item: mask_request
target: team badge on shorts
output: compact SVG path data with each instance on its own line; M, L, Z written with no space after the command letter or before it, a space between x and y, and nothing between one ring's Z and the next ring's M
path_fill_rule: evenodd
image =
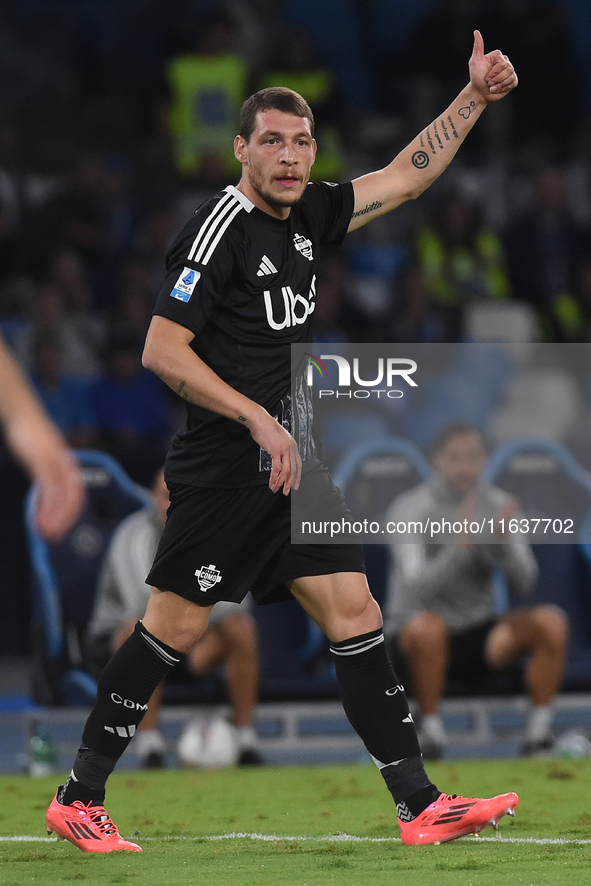
M198 580L199 585L202 591L206 592L215 586L222 578L220 571L216 568L214 564L210 564L208 567L203 566L194 573Z

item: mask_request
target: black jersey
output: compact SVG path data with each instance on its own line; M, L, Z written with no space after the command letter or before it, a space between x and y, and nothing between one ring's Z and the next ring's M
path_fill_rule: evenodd
M313 182L307 186L303 199L292 208L288 218L282 221L260 210L232 185L201 205L177 237L166 258L167 277L159 295L154 313L176 322L195 333L191 347L226 383L262 406L292 431L290 344L310 342L312 320L315 307L318 250L322 244L339 244L345 236L354 207L353 185ZM268 483L270 463L244 426L204 409L187 403L187 423L173 438L166 465L166 480L197 486L230 488Z

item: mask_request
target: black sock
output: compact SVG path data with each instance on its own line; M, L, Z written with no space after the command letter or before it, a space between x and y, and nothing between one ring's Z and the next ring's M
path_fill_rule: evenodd
M387 653L382 629L373 631L341 642L331 644L330 649L334 656L337 680L345 713L381 771L387 786L397 805L404 802L414 818L441 793L430 781L423 766L420 748L405 692L394 672ZM430 797L418 811L414 811L425 800L424 794Z
M149 699L160 682L184 656L153 636L138 622L133 633L115 653L103 671L99 680L96 700L85 726L79 751L70 778L62 790L60 802L68 804L78 799L88 802L85 798L89 790L95 800L104 799L104 786L109 775L131 740L147 710Z

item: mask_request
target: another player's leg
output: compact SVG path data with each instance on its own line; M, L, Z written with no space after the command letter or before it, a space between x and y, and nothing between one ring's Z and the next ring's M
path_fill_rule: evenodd
M419 726L419 741L425 759L437 759L442 756L447 742L447 737L439 709L439 705L444 691L447 675L449 655L449 639L445 622L438 614L431 612L421 612L401 628L399 639L400 649L406 658L409 666L413 692L421 713L421 720Z
M183 657L206 630L210 607L200 607L172 593L153 591L144 619L137 624L133 633L116 652L105 668L99 680L96 700L85 726L80 747L70 776L64 786L59 788L46 816L48 830L73 843L84 851L105 852L124 850L140 851L136 844L123 840L104 808L106 781L134 735L147 709L149 700L158 684Z
M236 612L226 617L219 618L209 629L204 637L190 652L187 663L190 670L199 674L206 674L222 662L225 666L226 687L232 713L232 723L235 728L239 752L238 765L261 765L264 761L258 749L258 742L254 725L254 716L258 695L259 676L258 657L258 646L255 622L249 612ZM216 607L212 621L219 611ZM236 609L236 604L225 604Z
M527 690L531 704L522 753L529 756L547 752L553 744L552 723L553 712L552 703L560 687L563 676L569 627L567 615L557 606L548 604L512 612L491 630L486 642L486 660L492 669L501 670L509 666L523 653L528 656L524 677Z
M379 768L396 805L403 842L410 844L424 844L442 842L478 831L490 824L496 824L500 816L513 811L518 802L517 794L507 794L490 800L461 798L462 808L456 809L456 798L443 794L430 780L424 768L417 736L404 689L399 683L387 655L379 607L371 595L364 575L359 572L299 578L290 585L293 594L330 639L341 697L346 714Z

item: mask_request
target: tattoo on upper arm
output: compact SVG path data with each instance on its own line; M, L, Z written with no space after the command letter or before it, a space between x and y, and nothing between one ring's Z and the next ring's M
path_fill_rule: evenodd
M358 217L369 213L381 208L383 205L381 201L378 200L370 204L367 204L364 208L357 211L352 214L352 218Z
M457 132L451 116L452 115L448 115L448 121L451 127L455 138L459 138L459 136Z

